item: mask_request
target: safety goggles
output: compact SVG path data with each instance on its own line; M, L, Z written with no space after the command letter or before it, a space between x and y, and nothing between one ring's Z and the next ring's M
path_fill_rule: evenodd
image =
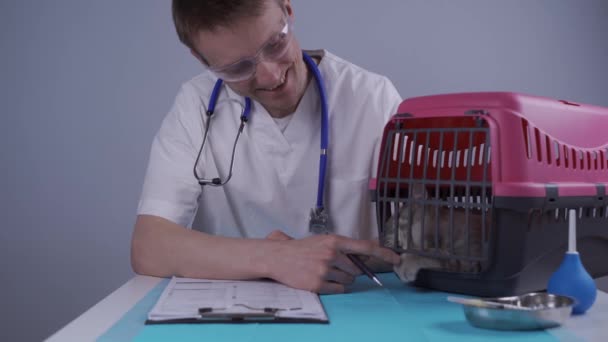
M245 58L226 66L216 67L208 67L217 77L229 82L237 82L247 80L251 78L255 75L257 65L261 60L270 61L276 61L281 59L289 49L290 43L292 36L292 23L288 16L281 31L268 40L256 53L253 57Z

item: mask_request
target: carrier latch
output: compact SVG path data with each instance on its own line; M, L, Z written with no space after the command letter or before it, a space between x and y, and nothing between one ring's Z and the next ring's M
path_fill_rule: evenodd
M543 212L547 210L553 209L557 208L557 203L559 196L558 190L558 186L554 184L545 184L546 195L543 204Z

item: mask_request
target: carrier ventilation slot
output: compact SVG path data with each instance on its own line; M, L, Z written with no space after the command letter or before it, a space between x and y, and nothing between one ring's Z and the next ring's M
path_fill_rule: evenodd
M561 222L568 222L568 216L569 210L574 209L576 210L579 219L584 218L600 219L604 220L608 219L608 206L600 206L598 207L589 207L567 208L557 208L546 212L545 214L548 221Z
M490 147L486 148L486 143L482 143L461 149L450 149L449 151L428 147L415 141L409 134L402 134L397 131L394 136L391 161L399 163L409 166L418 167L426 165L435 168L464 168L468 166L483 166L485 157L485 164L489 164L491 160L491 152Z
M522 119L522 134L524 141L524 151L526 158L530 160L535 159L539 162L575 170L605 170L608 166L608 148L584 151L576 148L552 138L537 128L530 125L526 119Z

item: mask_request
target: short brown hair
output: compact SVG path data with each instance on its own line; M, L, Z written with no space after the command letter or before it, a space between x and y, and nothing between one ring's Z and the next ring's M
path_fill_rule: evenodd
M194 50L193 43L193 37L199 32L205 30L212 31L218 27L227 26L235 20L239 18L256 16L260 15L266 4L266 0L173 0L172 5L172 14L175 27L180 41L188 47Z

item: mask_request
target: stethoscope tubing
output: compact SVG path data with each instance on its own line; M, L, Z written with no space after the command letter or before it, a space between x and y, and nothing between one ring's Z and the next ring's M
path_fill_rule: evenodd
M324 80L314 60L307 54L303 52L303 58L309 69L312 73L319 92L322 116L321 121L320 156L318 181L316 207L318 209L324 209L324 199L325 179L327 171L327 160L329 140L329 125L327 97L327 93ZM209 184L218 186L226 184L232 175L232 166L235 152L236 144L246 122L248 122L251 111L251 99L245 96L245 104L243 112L241 116L241 122L233 148L231 159L230 170L228 178L222 183L219 178L215 178L210 182L203 182L196 172L196 168L205 142L210 124L210 119L214 112L221 89L223 83L223 79L218 79L215 84L210 97L206 113L209 117L202 144L197 157L194 170L195 176L201 185Z
M327 98L327 93L322 76L314 60L307 54L303 52L303 57L309 68L312 72L319 91L321 106L322 117L321 128L320 157L318 181L317 201L316 204L317 208L323 208L324 192L327 163L327 158L329 138L329 133L328 126L329 126Z

